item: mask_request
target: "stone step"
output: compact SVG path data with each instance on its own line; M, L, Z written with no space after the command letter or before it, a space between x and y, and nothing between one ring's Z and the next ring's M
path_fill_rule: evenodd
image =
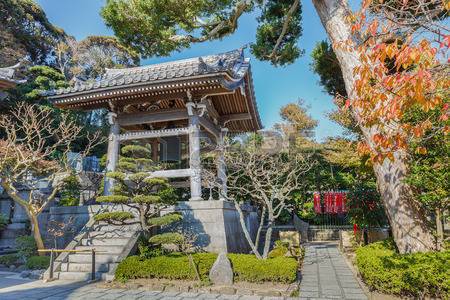
M85 238L81 240L81 245L84 246L91 246L89 247L96 246L101 246L118 245L125 246L128 242L129 238L119 237L121 238L107 238L100 237L96 238Z
M91 272L92 267L92 263L75 263L71 262L73 263L62 263L61 266L61 272L83 272L87 273ZM107 272L117 265L116 263L96 263L95 268L96 272Z
M121 253L109 253L107 254L96 254L95 259L97 264L98 263L107 263L116 262L118 257ZM77 254L70 254L69 257L69 262L82 263L91 263L92 261L92 256L93 255L89 254L75 253Z
M120 231L117 230L113 231L92 231L87 234L86 238L92 238L99 239L104 238L102 239L119 238L128 238L133 236L135 232L136 231Z
M89 246L85 246L81 245L82 246L77 246L76 245L75 250L90 250L94 247L96 251L101 252L117 253L121 253L124 247L124 245L98 245L92 246L94 245ZM96 241L95 239L92 241Z
M61 280L81 281L87 281L91 280L91 273L81 272L58 272L54 275ZM101 279L105 278L106 274L102 272L97 272L96 274L96 278Z

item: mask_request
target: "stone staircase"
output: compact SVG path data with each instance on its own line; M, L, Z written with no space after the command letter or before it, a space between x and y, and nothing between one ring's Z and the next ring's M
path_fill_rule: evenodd
M122 260L135 251L140 232L136 226L117 226L100 223L90 220L82 230L80 234L66 247L66 250L84 250L87 252L63 252L56 258L54 266L54 279L82 281L91 279L92 267L92 255L91 250L95 248L95 261L96 279L105 280L110 280L114 278L114 273L117 266ZM49 278L50 270L47 270L43 278Z

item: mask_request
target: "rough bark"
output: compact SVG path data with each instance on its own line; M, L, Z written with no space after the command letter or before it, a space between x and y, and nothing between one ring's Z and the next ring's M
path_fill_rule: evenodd
M410 187L404 183L407 169L406 155L399 152L394 154L396 159L392 161L387 159L381 164L375 164L374 169L377 179L377 183L381 196L391 227L394 239L400 252L403 253L418 252L436 249L435 240L423 214L413 199ZM335 46L353 38L350 26L346 19L350 11L346 0L312 0L317 12L332 44L344 76L345 86L350 99L355 98L354 88L356 79L353 75L353 70L360 62L356 51L347 51L341 47ZM372 136L378 131L376 126L368 127L363 126L361 111L352 106L352 114L359 125L366 141L372 146Z
M36 243L37 249L41 250L45 249L45 246L43 241L42 238L39 227L38 216L29 214L29 216L31 223L33 235L34 238ZM44 256L45 254L44 252L40 252L38 253L40 256Z

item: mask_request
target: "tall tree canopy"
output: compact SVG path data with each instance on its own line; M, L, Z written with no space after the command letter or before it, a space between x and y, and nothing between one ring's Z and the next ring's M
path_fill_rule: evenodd
M163 56L169 55L173 51L179 51L190 46L190 44L221 38L233 33L238 27L238 20L243 14L259 9L261 13L258 19L259 25L257 29L256 42L251 45L252 51L256 57L281 65L291 63L302 54L297 42L302 33L301 26L301 5L299 0L270 0L266 1L256 0L201 0L183 1L171 0L165 1L149 0L107 0L106 4L101 13L107 25L111 27L121 42L146 56L158 55Z
M6 66L15 64L19 60L27 57L33 62L37 64L44 64L50 60L53 54L53 47L66 36L63 30L50 23L41 7L32 0L2 0L0 3L0 22L3 26L0 26L0 66Z
M120 43L115 37L105 36L89 36L81 41L77 41L73 38L69 37L64 41L59 43L56 48L56 66L68 81L74 77L85 80L94 79L103 74L107 68L117 68L130 67L139 65L140 59L138 53Z

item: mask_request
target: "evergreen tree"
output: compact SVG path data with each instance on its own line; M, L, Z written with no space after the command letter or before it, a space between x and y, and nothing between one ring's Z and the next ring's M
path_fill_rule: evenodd
M114 186L112 190L112 195L98 197L96 201L100 203L106 203L119 204L128 208L127 210L103 212L95 216L96 221L105 221L110 224L117 225L128 225L139 224L141 229L146 237L149 237L150 233L154 228L168 226L182 219L181 215L177 213L170 213L162 215L164 209L176 204L177 200L173 189L165 178L150 177L149 172L157 170L158 166L150 159L151 152L147 147L138 145L129 145L122 147L118 165L117 171L107 173L107 177L114 179ZM178 244L183 238L182 234L169 232L158 235L154 235L150 240L151 243L158 244Z

